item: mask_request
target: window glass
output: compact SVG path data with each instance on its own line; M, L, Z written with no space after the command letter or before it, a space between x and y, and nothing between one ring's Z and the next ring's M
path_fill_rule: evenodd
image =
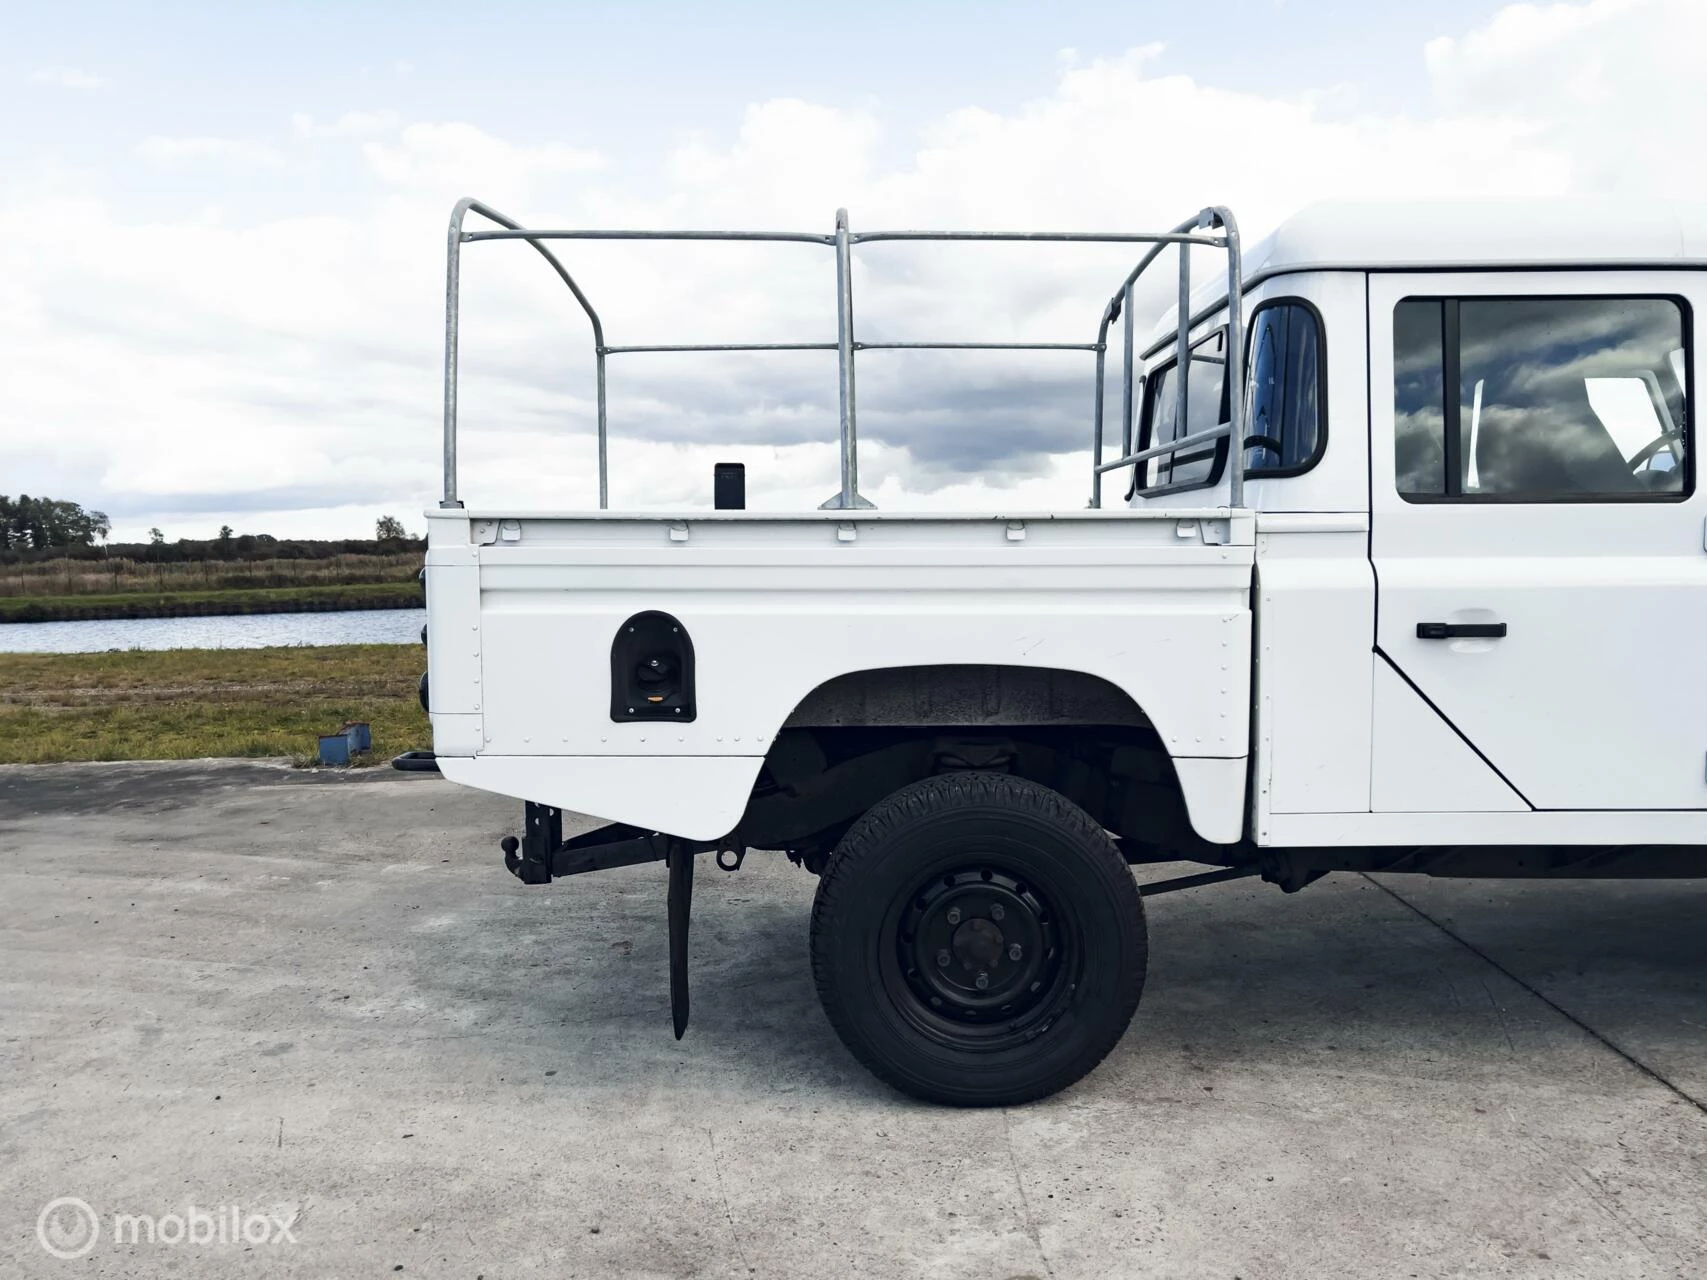
M1405 299L1395 310L1396 481L1402 497L1523 501L1614 500L1686 493L1687 388L1684 384L1684 318L1679 304L1666 298L1545 298Z
M1317 319L1312 309L1300 303L1279 303L1260 307L1253 319L1247 380L1247 416L1245 463L1247 473L1299 469L1309 464L1315 457L1321 436L1320 357L1321 336Z
M1401 495L1432 496L1444 494L1443 303L1437 299L1407 299L1397 304L1394 323L1395 421L1395 461L1397 485Z
M1177 361L1147 378L1145 386L1145 415L1140 447L1145 448L1211 429L1226 419L1224 331L1219 331L1192 347L1188 386L1187 421L1183 426L1178 419L1179 379ZM1210 484L1219 473L1219 459L1225 455L1225 440L1219 440L1145 462L1144 488Z

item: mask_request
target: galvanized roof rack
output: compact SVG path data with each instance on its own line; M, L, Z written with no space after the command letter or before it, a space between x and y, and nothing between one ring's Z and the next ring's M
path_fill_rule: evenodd
M1100 508L1103 474L1227 437L1242 442L1244 421L1240 241L1233 215L1223 207L1210 207L1165 233L879 231L853 233L845 209L837 212L834 234L754 231L576 230L531 230L477 200L466 198L456 204L449 224L444 392L444 507L457 507L457 395L460 261L464 243L497 240L524 240L542 256L574 296L590 321L595 355L599 508L609 508L606 361L612 354L836 350L838 358L841 487L822 507L845 510L873 505L859 494L855 378L855 352L879 350L978 350L1081 351L1095 354L1095 382L1091 508ZM1122 281L1104 308L1094 342L977 343L973 342L869 342L856 339L853 325L851 247L888 241L1135 243L1152 246ZM823 245L835 249L838 329L836 342L609 345L601 319L584 292L546 242L569 240L786 242ZM1191 246L1218 248L1226 252L1229 310L1226 370L1230 419L1214 427L1133 452L1134 344L1133 292L1139 278L1169 246L1178 246L1178 354L1187 352L1191 322ZM1123 318L1121 456L1104 462L1104 396L1108 330L1113 321ZM1176 423L1188 423L1190 359L1179 361ZM1230 502L1235 508L1242 503L1242 449L1229 449ZM471 211L496 225L498 230L466 231L463 223Z

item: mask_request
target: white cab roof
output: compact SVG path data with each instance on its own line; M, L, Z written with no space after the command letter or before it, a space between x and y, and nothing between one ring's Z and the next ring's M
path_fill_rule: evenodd
M1420 202L1332 202L1313 205L1287 219L1245 254L1245 277L1312 269L1385 269L1554 265L1707 264L1707 204L1618 200L1556 199L1552 200Z
M1242 274L1247 286L1273 275L1317 270L1496 269L1572 266L1707 267L1707 203L1563 198L1544 200L1494 200L1419 202L1334 201L1308 206L1244 249ZM1218 254L1204 254L1203 283L1192 293L1195 316L1225 298L1225 272ZM1154 328L1149 346L1165 338L1177 328L1176 309L1171 307Z

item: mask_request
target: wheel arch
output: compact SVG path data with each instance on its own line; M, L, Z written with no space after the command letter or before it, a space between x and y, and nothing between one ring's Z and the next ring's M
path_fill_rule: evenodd
M946 664L939 663L867 668L845 672L820 683L802 697L783 722L783 727L863 727L911 725L1114 724L1154 728L1152 721L1128 691L1105 678L1081 670L1041 666L978 663Z
M760 839L798 835L817 818L824 819L818 837L837 834L857 813L901 786L943 771L985 768L1014 773L1058 790L1121 835L1206 856L1210 846L1237 843L1244 830L1244 761L1175 759L1151 719L1131 693L1101 676L1068 668L966 663L873 667L842 673L819 684L797 702L771 745L742 828ZM775 823L767 820L792 808L797 812Z

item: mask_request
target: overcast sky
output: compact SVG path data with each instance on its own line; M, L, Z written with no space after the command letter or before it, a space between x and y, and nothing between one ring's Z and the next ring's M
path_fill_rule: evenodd
M143 4L20 6L8 16L0 79L10 90L0 151L0 491L69 498L111 513L117 537L206 535L218 527L312 537L367 534L382 511L417 529L438 491L444 223L455 198L471 193L531 224L830 229L838 204L862 227L1161 229L1208 203L1229 204L1252 235L1316 198L1586 194L1707 198L1706 4L1699 0L1615 0L1511 6L1456 0L1400 5L1292 0L1174 3L643 4ZM860 361L863 490L885 508L1082 502L1090 421L1089 356L869 355ZM792 355L611 358L612 505L709 504L712 462L746 460L753 506L811 507L836 488L834 358ZM464 494L473 503L576 507L595 501L589 333L562 290L518 245L480 244L465 251ZM863 338L1087 341L1130 250L868 247L858 253L856 305ZM833 259L806 247L575 245L565 255L603 312L610 342L833 339Z

